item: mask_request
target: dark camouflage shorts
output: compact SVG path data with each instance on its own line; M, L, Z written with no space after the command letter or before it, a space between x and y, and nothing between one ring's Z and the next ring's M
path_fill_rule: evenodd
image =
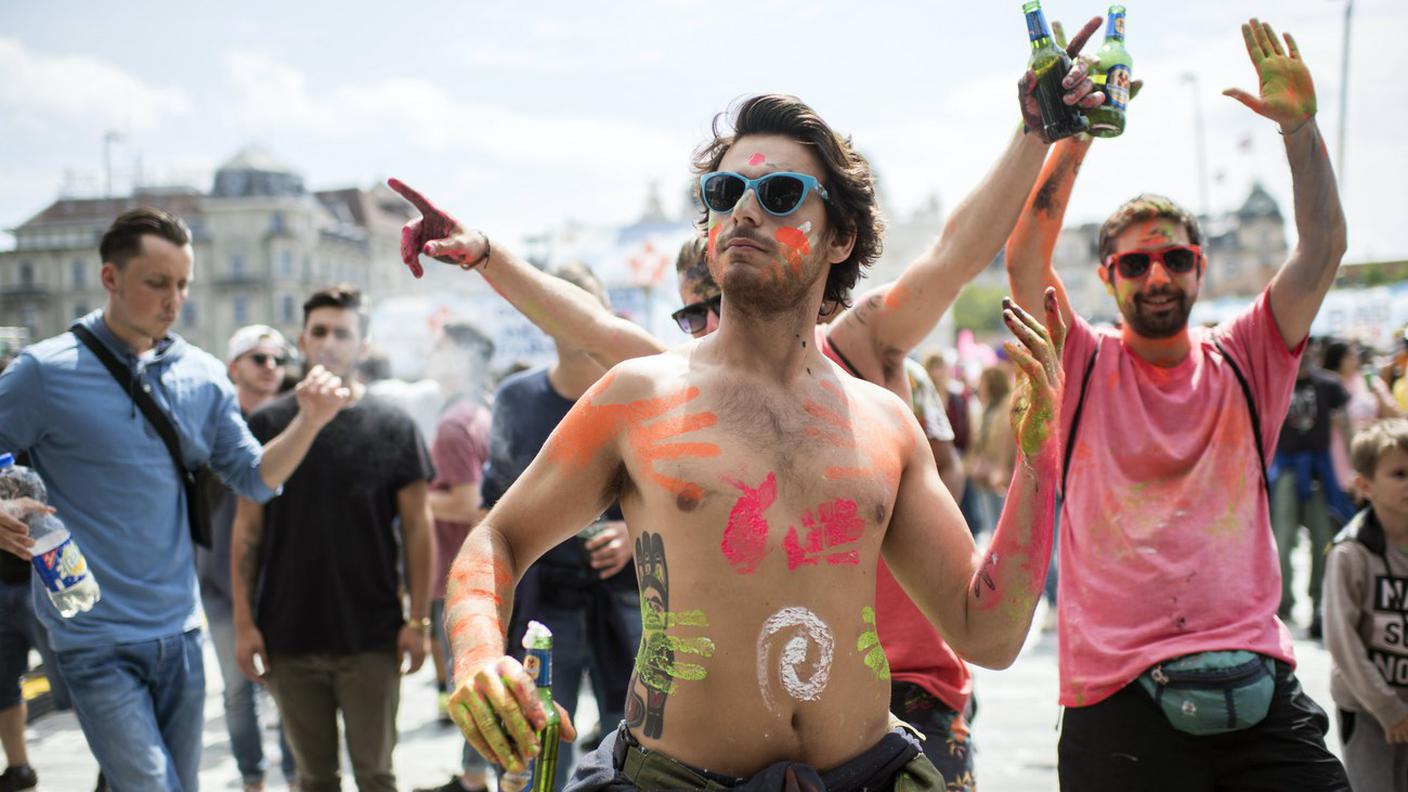
M967 723L963 714L956 711L922 687L908 682L894 681L892 685L891 712L926 736L923 745L925 754L941 773L947 784L947 792L976 792L976 782L974 777L973 746Z

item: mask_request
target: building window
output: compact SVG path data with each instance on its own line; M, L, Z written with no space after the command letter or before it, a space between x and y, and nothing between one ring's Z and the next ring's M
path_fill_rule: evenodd
M294 297L290 295L283 295L281 302L281 322L284 324L293 324L296 320L297 303Z
M73 261L71 269L73 289L84 289L88 288L87 277L87 262L83 261Z
M19 265L19 285L23 287L29 287L33 286L34 280L34 269L32 263L28 262L21 262Z
M36 306L32 304L26 304L21 307L21 323L29 332L30 338L38 337L38 310Z
M248 297L243 295L238 295L233 298L233 315L234 323L238 326L243 326L249 323Z
M241 254L234 254L231 259L230 274L233 279L241 279L245 277L246 273L246 262L245 257Z
M293 252L288 249L280 249L278 256L278 275L282 278L292 278L294 274L294 259Z
M196 301L193 299L189 299L183 304L181 313L183 326L188 327L192 327L196 323L197 315Z
M270 215L270 233L283 233L286 229L285 217L282 212L275 212Z

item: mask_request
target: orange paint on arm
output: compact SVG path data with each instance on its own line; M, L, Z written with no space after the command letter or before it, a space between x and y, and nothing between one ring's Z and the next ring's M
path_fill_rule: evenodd
M905 303L909 299L910 290L905 286L896 282L886 290L883 300L883 304L886 309L893 310L897 309Z

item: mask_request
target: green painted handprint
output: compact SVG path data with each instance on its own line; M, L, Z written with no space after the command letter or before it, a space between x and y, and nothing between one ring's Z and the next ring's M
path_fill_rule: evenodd
M1226 89L1223 93L1239 101L1255 112L1278 123L1283 133L1295 132L1316 114L1317 106L1315 91L1311 76L1294 39L1290 34L1284 34L1285 49L1269 24L1253 19L1242 25L1242 32L1249 56L1257 71L1259 82L1259 98L1235 88Z
M875 674L880 680L889 680L891 675L889 665L879 638L876 626L876 617L873 608L866 606L862 612L862 619L868 629L861 634L857 642L857 649L864 654L864 662Z

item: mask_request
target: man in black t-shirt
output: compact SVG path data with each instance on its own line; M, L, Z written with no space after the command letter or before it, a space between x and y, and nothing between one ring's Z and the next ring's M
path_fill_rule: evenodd
M529 619L544 623L554 633L553 699L574 715L583 670L589 671L604 733L620 724L641 630L640 602L622 515L614 504L587 532L598 531L592 538L575 537L554 547L528 569L517 587L508 637L509 651L521 657L521 640ZM554 338L559 359L549 367L530 370L506 379L495 393L488 458L481 490L484 509L490 509L526 469L581 394L606 372L599 363L564 339ZM579 286L607 305L604 290L588 268L577 263L558 268L554 274ZM564 787L572 762L560 758L555 789Z
M1297 542L1300 526L1306 526L1310 536L1312 561L1308 591L1313 603L1313 615L1308 635L1318 640L1321 636L1321 592L1326 554L1336 531L1350 516L1352 509L1335 475L1330 450L1332 423L1340 422L1340 436L1347 442L1353 435L1345 408L1350 396L1339 378L1311 363L1312 355L1302 356L1290 405L1281 430L1270 472L1272 494L1271 519L1278 547L1282 577L1282 594L1279 617L1288 623L1293 603L1291 554Z
M369 395L359 382L353 389L353 403L324 428L281 494L263 507L242 499L237 509L232 545L237 660L248 677L268 683L281 711L287 738L296 758L300 782L306 792L340 789L337 715L341 712L352 766L360 792L396 792L392 761L402 659L409 659L407 674L418 669L427 651L431 560L428 484L434 473L425 445L412 419L397 407ZM356 289L336 286L314 294L304 305L304 330L298 342L309 365L320 364L348 380L365 349L366 314ZM256 411L248 424L257 438L273 437L294 418L298 404L287 395ZM398 572L398 517L410 600L409 619L403 615ZM256 655L266 668L262 676L254 664Z

